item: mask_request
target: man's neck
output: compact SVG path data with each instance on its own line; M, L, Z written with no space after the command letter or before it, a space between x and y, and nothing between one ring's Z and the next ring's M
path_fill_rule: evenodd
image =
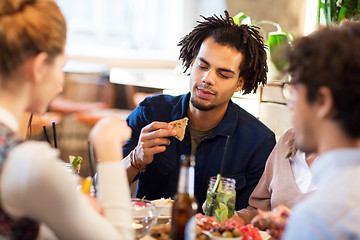
M359 148L360 146L360 139L354 139L349 137L337 123L332 123L334 124L327 124L328 128L327 127L327 131L322 131L322 132L319 138L319 147L318 149L320 154L333 150L337 149L346 148Z
M207 111L202 111L198 109L196 109L190 102L189 104L188 111L189 123L192 127L198 130L205 131L214 128L220 123L224 116L226 112L228 104L225 108L215 108L215 109Z

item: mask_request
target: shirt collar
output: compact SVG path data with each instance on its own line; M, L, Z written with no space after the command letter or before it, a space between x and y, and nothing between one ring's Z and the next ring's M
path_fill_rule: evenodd
M12 131L17 132L19 129L19 124L15 116L10 112L4 108L2 107L0 107L0 122L2 123L11 129Z
M318 184L320 184L327 181L327 179L333 178L335 174L343 169L350 168L356 165L360 165L360 148L345 148L341 149L332 150L321 155L313 164L311 169Z

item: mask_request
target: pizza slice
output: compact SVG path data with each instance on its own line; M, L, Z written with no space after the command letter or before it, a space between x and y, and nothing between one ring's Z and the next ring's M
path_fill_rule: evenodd
M176 132L176 135L174 137L181 141L184 139L184 138L186 127L188 124L188 119L186 116L185 118L173 121L169 123Z

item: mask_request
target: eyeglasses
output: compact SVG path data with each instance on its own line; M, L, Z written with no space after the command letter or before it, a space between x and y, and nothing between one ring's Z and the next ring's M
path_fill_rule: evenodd
M283 83L281 87L282 87L282 93L283 97L286 102L289 102L293 94L294 88L294 84L290 82L287 82Z

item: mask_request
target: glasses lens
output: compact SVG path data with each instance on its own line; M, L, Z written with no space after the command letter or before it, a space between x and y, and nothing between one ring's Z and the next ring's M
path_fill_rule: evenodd
M288 83L284 83L282 87L282 91L283 97L285 101L289 101L291 97L292 91L292 86Z

